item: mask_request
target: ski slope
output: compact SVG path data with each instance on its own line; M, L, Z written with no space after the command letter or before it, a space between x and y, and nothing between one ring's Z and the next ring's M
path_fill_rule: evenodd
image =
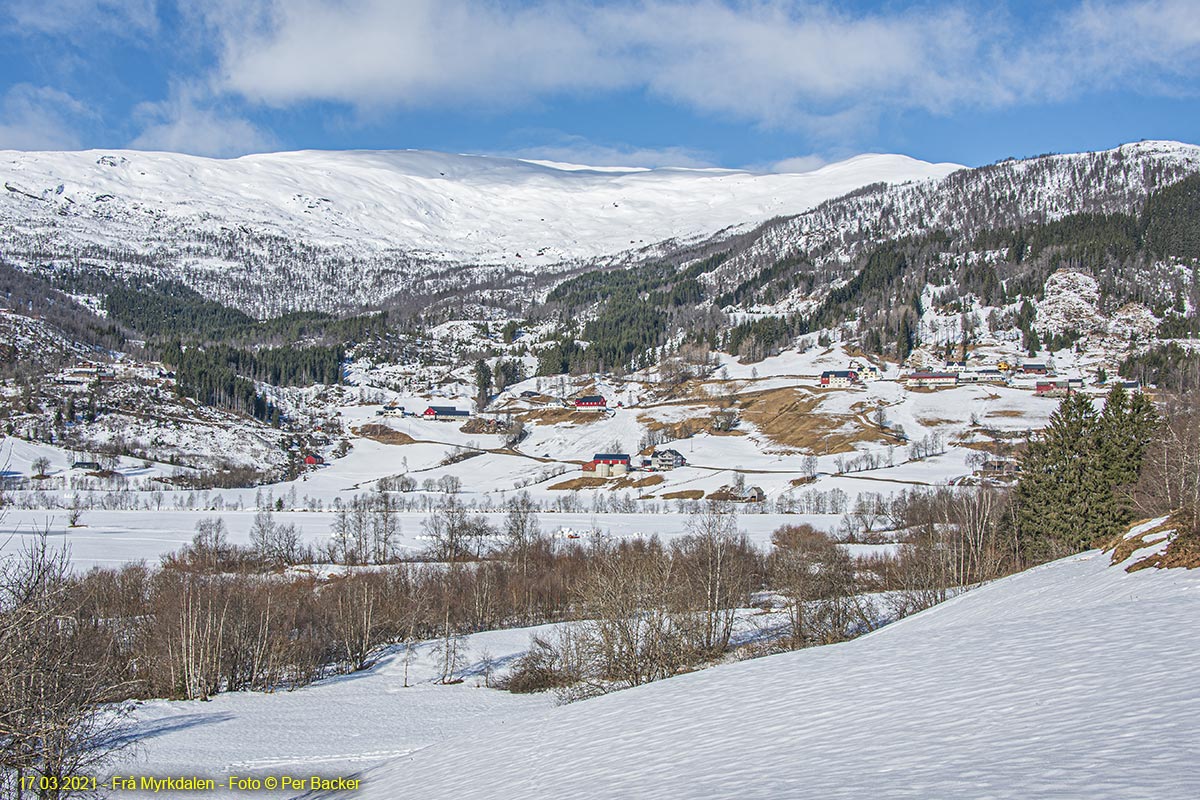
M107 243L151 251L155 245L233 229L269 233L312 245L368 253L394 249L435 261L535 265L614 254L671 238L710 234L728 227L801 212L864 185L940 178L962 167L954 164L933 164L898 155L865 155L805 173L769 174L723 169L601 169L505 158L416 151L307 151L249 155L225 160L166 153L123 151L43 152L0 151L0 219L26 234L42 230L86 242Z
M505 725L488 727L366 772L363 800L397 797L398 787L419 787L422 798L784 798L1192 798L1200 796L1200 660L1196 659L1195 621L1200 613L1200 574L1183 570L1126 572L1094 550L993 583L855 641L716 668L558 708Z

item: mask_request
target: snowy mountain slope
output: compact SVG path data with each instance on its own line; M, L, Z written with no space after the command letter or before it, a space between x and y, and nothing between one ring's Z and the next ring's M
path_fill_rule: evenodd
M1011 160L983 167L955 172L940 180L897 186L873 187L831 201L796 216L766 224L750 240L738 246L723 266L704 277L713 285L724 288L769 265L796 254L807 254L815 265L836 270L848 268L857 257L883 241L944 231L968 243L980 231L1049 222L1071 214L1139 213L1148 194L1200 170L1200 146L1178 142L1146 141L1097 152L1042 156L1021 161ZM802 294L783 306L801 307L808 296Z
M940 178L961 167L951 164L930 164L899 155L864 155L808 173L764 174L722 169L594 169L502 158L413 151L294 152L253 155L223 160L164 153L117 151L51 152L0 152L0 221L10 227L3 249L19 252L31 237L45 237L60 245L71 242L118 246L163 261L214 262L238 258L226 239L237 234L281 238L302 248L330 249L368 256L391 251L416 261L536 265L608 255L669 238L703 236L731 226L804 211L821 202L867 184Z
M1200 711L1200 663L1194 658L1193 621L1200 612L1200 575L1185 570L1128 572L1109 565L1108 554L1089 552L996 582L857 640L704 671L552 710L539 719L523 720L417 753L366 775L364 798L393 797L396 785L421 786L423 797L740 798L804 797L841 798L1191 798L1200 793L1200 738L1193 720Z

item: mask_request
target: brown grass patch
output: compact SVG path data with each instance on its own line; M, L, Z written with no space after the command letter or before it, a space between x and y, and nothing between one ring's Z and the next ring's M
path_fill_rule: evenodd
M613 489L643 488L658 485L665 482L665 477L660 474L655 474L635 479L632 475L623 476L613 483Z
M604 411L579 411L572 409L558 407L531 410L515 415L515 419L525 423L533 423L541 425L551 425L570 422L579 425L593 423L605 417Z
M815 477L804 477L793 479L788 483L794 487L798 487L815 483L817 479Z
M1136 536L1124 533L1108 543L1103 549L1112 552L1110 563L1114 565L1127 561L1137 550L1151 545L1147 540L1152 535L1175 529L1175 526L1169 518L1165 523L1143 532ZM1155 554L1126 568L1131 572L1151 566L1156 566L1155 562L1162 554ZM1149 520L1141 520L1130 525L1131 529L1143 524Z
M413 443L417 441L409 435L384 425L376 423L369 423L351 431L356 435L389 445L404 445Z
M885 442L890 441L876 427L865 425L859 417L852 415L822 413L815 410L822 398L790 387L745 396L740 402L741 418L753 424L773 442L791 448L813 452L834 454L855 451L855 444L866 442Z
M922 418L917 418L918 423L924 426L931 427L936 427L948 425L959 424L960 421L934 417L926 417Z
M988 418L1019 418L1024 416L1024 411L1009 409L988 412L985 416Z
M1180 568L1191 569L1200 568L1200 535L1192 534L1178 534L1170 543L1162 554L1156 557L1155 566L1159 568Z
M645 426L651 432L665 431L670 439L678 440L688 438L696 433L704 431L710 431L712 422L711 417L690 417L682 420L671 422L656 419L647 415L639 415L637 421Z
M661 499L668 500L676 499L693 500L697 500L704 497L704 491L699 489L692 490L684 490L666 493L661 495Z
M1200 568L1200 533L1186 533L1186 526L1180 525L1178 520L1169 517L1165 522L1136 536L1125 535L1108 544L1104 550L1112 550L1111 563L1115 565L1127 560L1139 549L1150 546L1154 543L1145 541L1156 534L1175 532L1163 549L1126 567L1127 573L1149 568L1157 568L1161 569L1176 568L1193 569ZM1132 526L1144 524L1144 520Z
M594 488L605 485L609 480L601 477L580 477L549 486L548 490L574 490L579 489Z

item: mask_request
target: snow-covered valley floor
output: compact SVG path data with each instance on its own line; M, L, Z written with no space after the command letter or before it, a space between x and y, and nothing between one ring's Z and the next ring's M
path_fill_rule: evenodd
M1196 657L1194 622L1200 612L1200 573L1184 570L1127 572L1095 550L995 582L850 642L727 665L560 707L551 695L515 695L482 686L485 660L501 673L526 647L536 628L489 632L466 637L465 682L439 686L433 643L394 649L370 670L324 681L292 692L226 694L207 702L149 701L134 712L136 746L121 773L224 775L355 775L364 782L356 797L383 800L419 794L422 798L934 798L1195 798L1200 792L1200 661Z

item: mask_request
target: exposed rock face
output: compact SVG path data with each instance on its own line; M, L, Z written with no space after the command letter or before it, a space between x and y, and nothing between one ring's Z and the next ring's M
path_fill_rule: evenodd
M1106 327L1105 320L1098 310L1100 293L1096 279L1084 273L1063 270L1055 273L1048 278L1045 285L1044 298L1038 306L1035 324L1038 334L1044 336L1055 335L1070 331L1085 335L1104 331Z

